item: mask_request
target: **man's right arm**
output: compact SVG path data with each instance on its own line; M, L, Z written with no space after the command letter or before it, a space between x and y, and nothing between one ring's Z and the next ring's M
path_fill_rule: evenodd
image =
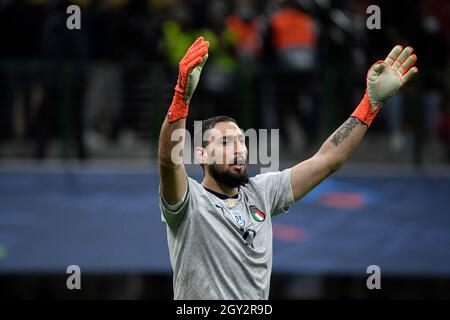
M160 181L160 190L163 200L171 206L180 202L187 191L187 176L183 162L183 152L185 133L186 118L188 114L188 106L199 80L201 71L207 59L209 43L200 37L193 43L179 63L179 75L172 102L167 115L162 126L159 139L158 162ZM180 152L173 152L174 148L179 144L181 146L176 148ZM176 130L176 140L172 139L173 134Z
M181 119L175 122L169 123L168 118L166 117L162 126L159 139L158 161L160 181L160 191L163 198L168 204L175 204L179 202L185 194L187 190L187 175L182 160L182 156L183 148L179 154L172 155L173 148L181 141L184 146L184 130L180 137L181 140L176 141L172 141L171 137L173 132L177 129L185 129L186 119Z

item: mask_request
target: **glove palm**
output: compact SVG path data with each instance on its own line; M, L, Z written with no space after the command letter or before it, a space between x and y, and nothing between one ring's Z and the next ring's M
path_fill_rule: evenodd
M392 50L385 60L376 62L369 70L367 76L367 92L369 97L371 108L373 112L381 108L385 101L395 93L418 72L417 67L413 67L417 59L416 55L412 54L413 50L411 47L404 48L399 45L392 49Z

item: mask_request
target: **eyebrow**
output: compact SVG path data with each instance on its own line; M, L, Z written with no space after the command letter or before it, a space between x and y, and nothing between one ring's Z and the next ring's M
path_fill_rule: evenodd
M234 138L235 136L233 135L225 135L220 138L222 141L229 138ZM243 139L246 137L241 133L236 136L239 138L239 139Z

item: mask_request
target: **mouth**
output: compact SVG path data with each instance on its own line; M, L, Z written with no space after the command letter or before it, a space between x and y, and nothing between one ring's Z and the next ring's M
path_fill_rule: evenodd
M244 165L242 164L234 164L230 166L232 167L231 168L234 170L240 171L240 170L244 168Z

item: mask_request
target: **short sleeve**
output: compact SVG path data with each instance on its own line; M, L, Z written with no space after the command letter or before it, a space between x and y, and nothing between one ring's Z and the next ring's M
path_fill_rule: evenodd
M182 221L186 213L190 200L190 179L188 178L187 188L186 192L184 196L180 202L174 205L169 205L159 192L160 204L161 218L163 222L167 224L171 229L175 231L178 227Z

